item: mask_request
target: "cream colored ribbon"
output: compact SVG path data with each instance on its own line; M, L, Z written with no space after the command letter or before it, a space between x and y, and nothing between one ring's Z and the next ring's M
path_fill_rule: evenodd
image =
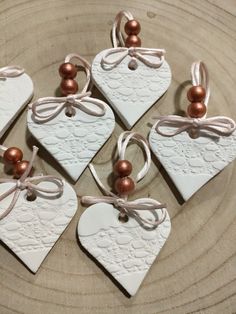
M38 149L36 146L34 146L32 156L28 166L25 171L19 179L11 179L3 178L5 179L0 179L0 183L13 183L13 186L7 191L0 195L0 202L13 193L13 197L8 207L4 211L4 212L0 214L0 220L7 216L13 209L16 204L21 192L24 190L27 190L28 195L32 195L32 193L37 192L42 192L48 194L54 194L56 195L62 193L64 185L63 180L55 176L49 175L41 175L29 177L30 172L32 168L34 160L36 156ZM53 183L57 186L54 188L44 188L39 186L38 183L48 181ZM35 181L38 184L34 184Z
M132 47L128 48L124 47L120 47L116 48L113 48L108 50L106 54L102 57L101 62L102 67L106 69L111 68L113 68L120 64L128 55L134 59L138 59L146 65L153 68L159 68L163 63L165 59L164 57L165 51L164 49L146 48ZM150 56L155 57L155 61L152 61L146 57L144 56ZM108 58L112 56L112 55L116 55L115 58Z
M23 74L25 71L22 67L14 65L10 65L12 66L7 66L0 68L0 78L3 79L8 78L12 78L17 77Z
M164 57L165 53L165 49L145 48L134 47L126 48L123 36L120 30L121 21L124 18L129 21L134 19L132 14L128 11L120 11L115 18L112 28L112 43L114 48L109 49L103 57L101 61L101 66L105 69L111 69L115 67L123 61L127 56L131 56L132 60L138 59L146 65L153 68L159 68L163 63L165 59ZM147 56L151 56L155 58L147 58Z
M164 116L156 117L157 121L154 127L157 133L163 136L170 137L174 136L181 133L185 131L194 131L196 138L199 134L199 130L204 130L218 135L227 136L233 133L236 128L236 124L234 120L228 117L222 116L218 116L206 118L206 114L203 118L196 119L196 118L176 116L177 115L170 115ZM192 63L191 72L192 82L193 86L200 85L204 86L206 93L204 103L207 108L210 95L209 81L209 77L207 68L205 64L201 61ZM173 133L172 132L161 127L174 127Z
M38 122L45 122L49 121L53 119L65 108L67 113L71 116L75 114L75 108L79 109L84 112L90 115L99 117L105 115L106 109L104 102L98 99L90 97L91 92L87 92L82 94L69 95L65 97L48 97L40 98L28 106L32 111L34 119ZM91 106L86 105L88 102L96 107L96 109L92 109ZM49 106L52 104L54 106Z
M74 58L81 62L86 74L86 82L84 87L80 93L76 94L72 94L65 97L46 97L40 98L34 102L28 105L32 111L33 117L36 122L42 123L47 122L53 119L64 109L72 117L75 113L75 109L78 109L90 115L99 117L105 115L106 111L106 104L102 101L98 99L90 97L92 92L87 91L89 87L91 79L91 75L90 71L91 67L89 63L85 59L76 53L72 53L67 55L65 59L65 63L70 62ZM94 108L93 108L87 104L94 104Z
M143 198L137 199L133 201L128 201L127 198L117 195L108 190L103 184L100 180L95 170L94 166L90 163L89 168L96 182L106 196L99 196L101 197L93 196L82 196L81 202L87 205L90 205L100 203L104 203L113 204L120 212L120 216L127 216L135 218L140 224L150 227L156 227L164 221L166 217L166 204L161 204L157 201L151 198ZM135 141L142 146L144 151L146 160L144 165L140 172L136 175L136 182L140 181L145 176L148 171L150 167L151 161L151 156L148 142L143 136L138 133L134 132L127 131L122 133L118 139L117 146L118 154L120 160L124 159L125 153L127 146L131 139ZM154 217L154 221L149 220L142 217L138 212L140 210L147 210L151 211ZM161 218L157 217L156 212L153 212L157 209L161 209Z

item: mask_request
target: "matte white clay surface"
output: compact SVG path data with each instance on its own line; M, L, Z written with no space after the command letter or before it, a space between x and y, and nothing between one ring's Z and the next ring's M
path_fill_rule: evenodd
M77 197L71 186L65 182L63 194L59 197L49 196L42 193L37 197L35 201L27 201L25 197L26 195L26 190L22 191L15 206L9 214L0 221L0 240L5 243L34 274L38 269L47 255L61 235L70 222L77 209ZM0 202L0 212L3 212L8 206L14 194L12 194ZM2 183L0 186L0 194L12 187L12 183ZM56 188L51 182L42 182L38 185L50 188Z
M148 271L168 238L171 228L170 219L168 213L164 222L153 230L145 230L134 218L129 218L128 222L124 223L120 222L118 218L119 211L110 204L98 203L87 208L82 215L78 224L78 233L79 239L82 245L124 288L132 297L137 291ZM139 211L140 214L146 218L153 219L153 215L148 211ZM156 213L161 213L157 209Z
M32 134L46 149L57 161L75 182L77 180L92 159L110 136L112 134L115 124L114 114L108 105L106 105L106 112L104 116L98 117L87 114L77 108L75 116L70 117L66 116L65 111L60 112L55 118L45 123L38 123L33 121L31 109L28 112L27 121L29 130ZM94 105L87 103L88 107L90 104L94 109Z
M10 126L15 119L26 104L29 102L33 95L33 83L30 77L26 74L21 74L23 75L13 78L0 79L0 138Z
M207 135L201 136L196 139L192 139L187 132L184 132L172 137L166 137L159 134L155 131L155 126L152 127L149 137L150 146L153 152L164 167L185 201L186 201L206 183L236 158L236 132L229 136ZM162 130L173 130L169 127L162 127Z
M107 53L109 49L101 52L96 56L92 64L92 77L93 81L97 87L106 98L118 115L126 127L130 129L145 113L167 90L171 81L171 69L166 61L157 69L149 67L142 62L138 60L137 61L138 66L136 70L130 70L128 65L132 57L127 56L121 63L112 69L103 69L101 62L102 57ZM117 57L119 53L109 56L109 60ZM149 60L154 60L152 56L148 56Z

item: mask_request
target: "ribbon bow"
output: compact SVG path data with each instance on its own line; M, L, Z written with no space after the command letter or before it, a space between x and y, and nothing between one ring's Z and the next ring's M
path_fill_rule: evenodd
M88 205L92 205L101 202L109 204L113 204L120 212L120 216L123 217L127 215L134 218L147 228L155 228L165 220L166 216L166 204L162 204L155 200L151 198L143 198L137 199L133 201L128 201L127 199L115 194L108 190L106 188L100 180L92 164L90 164L89 168L95 180L98 185L102 190L105 195L100 197L94 196L83 196L81 200L84 204ZM117 146L120 159L124 159L124 154L129 141L132 138L142 145L146 156L146 161L143 168L141 170L137 175L136 180L137 181L141 180L145 176L148 171L150 167L151 161L151 156L147 140L139 134L134 132L126 131L121 134L118 140ZM151 211L154 217L154 221L151 221L141 216L137 211L146 210ZM161 217L159 218L155 210L157 209L161 209Z
M62 179L49 175L41 175L32 177L28 177L29 174L32 168L33 162L37 153L38 148L34 146L33 149L33 153L30 161L27 168L23 174L19 179L0 179L0 183L11 183L15 184L0 196L0 201L1 201L13 193L13 197L8 208L4 212L0 214L0 220L7 216L11 212L15 205L22 190L27 190L27 195L31 195L35 192L43 192L47 194L59 194L63 192L63 187L64 185ZM55 183L56 188L45 188L41 187L37 184L34 184L35 180L38 183L48 181Z
M0 78L5 78L9 77L10 78L19 76L23 74L25 70L22 68L18 66L13 65L11 66L7 66L0 68Z
M123 199L109 191L110 196L103 196L99 197L93 196L83 196L81 200L83 204L90 205L100 203L100 202L108 204L113 204L116 209L120 210L120 216L122 217L127 216L135 218L143 224L149 227L156 227L164 221L166 217L166 212L165 210L166 204L161 204L155 200L150 198L143 198L137 199L133 201L130 201ZM155 219L154 221L151 221L142 217L137 211L146 210L152 211ZM158 219L153 211L157 209L161 209L162 213L162 218ZM91 164L90 169L91 171Z
M201 118L182 117L180 116L172 115L157 117L158 121L154 126L156 132L163 136L170 137L174 136L185 131L193 131L192 137L197 138L200 130L204 130L209 131L218 135L228 136L234 132L236 128L236 124L235 121L228 117L222 116L218 116L206 118L206 114ZM210 95L209 78L208 71L206 65L201 61L192 63L191 70L192 85L195 86L201 85L205 87L206 93L205 97L203 101L207 109L207 107ZM169 132L169 130L161 130L161 126L173 127L177 128L173 132Z
M226 117L220 116L213 117L200 119L183 117L174 115L165 116L157 117L158 122L155 124L155 128L156 132L163 136L170 137L174 136L185 131L197 130L195 131L206 130L212 132L216 134L226 136L231 134L235 131L236 127L235 121L230 118ZM173 127L177 128L172 132L161 130L161 126Z
M116 47L108 50L106 54L102 57L101 64L104 69L110 68L111 69L115 67L123 61L128 55L139 60L145 64L146 65L153 68L158 68L163 64L165 57L164 59L165 49L146 48L132 47L128 48L124 47ZM155 61L150 61L152 60L148 58L145 56L150 56L155 57ZM113 55L115 55L116 56L112 58L108 58Z
M106 110L104 102L98 99L90 97L91 92L84 92L86 93L75 94L69 95L65 97L48 97L40 98L28 106L32 111L35 118L38 122L46 122L50 120L55 118L65 107L66 111L69 115L75 115L75 108L77 108L88 114L95 116L102 116L105 114ZM99 109L97 110L93 109L85 104L87 102L91 103ZM41 111L43 112L47 111L47 114L42 114ZM47 106L51 104L53 106Z

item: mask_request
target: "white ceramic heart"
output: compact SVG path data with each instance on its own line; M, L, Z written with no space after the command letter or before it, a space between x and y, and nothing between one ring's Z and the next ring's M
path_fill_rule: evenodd
M26 74L22 74L21 76L15 77L10 78L0 79L0 138L9 127L26 104L29 102L33 95L33 83L30 77Z
M186 201L207 182L216 175L236 158L236 130L232 135L228 136L209 135L201 133L201 136L196 139L190 137L187 132L183 132L177 135L170 137L163 136L157 133L154 125L151 130L149 137L150 146L153 152L164 167L185 201ZM173 132L173 128L167 127L162 127L162 131L167 132Z
M101 59L110 49L100 52L94 59L91 70L93 82L96 86L106 98L109 102L127 128L131 129L133 126L145 113L167 90L171 81L171 69L166 61L158 68L153 68L149 67L142 62L138 60L137 61L138 66L136 70L129 69L128 65L131 59L129 55L117 66L108 70L104 69L101 65ZM114 54L109 57L112 61L114 57L119 57L119 53ZM145 56L151 61L156 60L151 56Z
M67 183L65 183L63 193L59 196L48 196L41 192L37 194L39 196L33 201L26 201L26 191L22 191L18 199L16 204L10 213L0 221L0 240L6 244L32 272L36 272L47 255L63 232L70 222L77 209L77 197L71 186ZM12 199L12 194L0 202L0 212L4 211ZM13 183L2 183L0 186L0 194L12 187ZM53 188L52 182L42 182L38 185L46 188Z
M81 244L124 288L132 297L136 293L144 278L160 251L167 239L171 229L171 224L168 212L163 223L153 230L148 230L143 227L134 219L130 218L127 223L120 222L118 218L118 210L114 208L112 204L98 203L87 208L80 218L77 231ZM153 219L153 216L147 211L138 211L142 216L149 219ZM157 214L160 213L157 209Z
M64 110L53 119L47 122L41 123L35 122L32 116L32 111L29 110L27 118L28 127L33 136L37 139L58 162L75 182L98 151L112 134L115 124L114 114L108 105L104 104L106 109L105 115L101 117L92 116L80 110L76 109L76 114L71 117L66 116ZM86 106L94 109L94 105L86 102Z

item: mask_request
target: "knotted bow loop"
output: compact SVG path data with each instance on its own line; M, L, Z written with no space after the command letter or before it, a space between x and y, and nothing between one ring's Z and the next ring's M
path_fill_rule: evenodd
M46 97L40 98L34 102L28 105L32 111L33 117L36 122L42 123L47 122L53 119L65 108L69 116L74 116L76 108L90 115L99 117L105 115L106 111L106 104L102 101L98 99L90 97L91 93L88 89L90 84L91 76L90 69L91 71L91 66L84 58L79 55L75 53L72 53L67 55L65 59L65 63L70 62L74 58L80 61L86 73L86 82L84 87L81 93L76 94L72 94L65 97ZM92 105L97 108L92 108L91 105Z
M222 116L218 116L207 118L205 113L205 117L199 118L183 117L174 115L162 116L154 118L158 120L154 126L156 132L163 136L170 137L174 136L185 131L194 131L192 134L196 139L199 135L199 131L203 130L211 132L221 136L227 136L233 133L236 128L236 124L234 120L228 117ZM207 107L210 95L209 76L207 68L204 62L200 61L193 63L191 67L191 74L192 82L193 86L201 85L205 88L206 92L204 103ZM165 126L174 128L173 132L169 130L164 129L160 128Z
M78 54L74 53L69 53L65 58L64 62L66 63L71 62L72 59L80 60L78 61L83 64L82 65L82 66L85 72L86 76L86 82L84 87L81 92L81 94L86 93L88 89L90 84L91 78L91 66L88 61ZM77 65L76 65L77 67L79 66Z
M136 132L126 131L122 133L121 133L118 139L117 143L117 147L118 155L121 160L125 159L125 154L127 147L131 140L135 141L136 143L140 145L143 150L145 154L145 162L143 167L137 175L135 181L138 182L142 179L144 178L144 177L147 173L148 172L151 165L151 155L149 147L149 144L146 138L145 138L140 134Z
M236 128L236 122L230 118L221 116L211 117L212 118L199 119L182 117L180 116L170 115L168 116L163 116L155 118L159 121L155 124L155 129L157 133L163 136L170 137L174 136L181 133L185 131L198 130L196 131L204 130L209 131L218 135L228 136L234 132ZM163 126L176 128L172 132L168 130L161 130Z
M138 59L146 65L153 68L159 68L163 63L165 59L164 57L165 53L165 49L146 48L132 47L128 48L124 47L120 47L116 48L113 48L108 50L106 54L102 57L101 64L104 69L111 69L117 66L118 65L129 55L130 57ZM145 57L147 56L151 56L156 58L152 58L153 61L150 60L152 59Z
M0 68L0 78L10 78L17 77L23 74L25 71L22 67L14 65L10 65L12 66L7 66Z
M136 219L140 224L150 228L156 227L164 221L166 217L166 204L162 204L155 200L150 198L143 198L137 199L133 201L128 201L127 199L115 194L107 189L100 180L92 164L90 164L89 168L96 182L101 189L105 196L82 196L81 202L87 205L91 205L101 203L113 204L115 208L117 208L122 216L127 215ZM145 157L146 161L143 168L138 174L136 178L136 182L140 180L145 176L148 171L150 167L151 160L151 156L150 151L147 140L141 135L134 132L126 131L121 134L118 140L117 144L118 154L120 159L124 159L126 149L128 144L131 139L137 141L143 148L145 153ZM154 221L148 220L141 216L137 211L146 210L151 211L154 217ZM161 217L158 217L155 211L157 209L161 209Z
M32 177L28 177L29 174L32 168L33 162L36 156L38 149L36 146L34 146L32 156L30 161L25 171L19 179L0 179L0 183L13 183L13 186L6 191L0 195L0 201L4 200L7 197L13 193L13 197L8 208L4 212L0 214L0 220L7 216L13 209L19 197L20 193L24 190L26 190L31 193L38 192L42 192L48 194L53 194L58 195L62 193L64 185L63 180L57 177L49 175L41 175ZM48 181L53 183L57 186L54 188L45 188L39 185L39 183Z
M87 205L91 205L99 203L113 204L115 208L117 208L123 215L125 214L130 217L134 217L141 223L150 227L156 227L164 221L166 217L166 204L162 204L153 199L149 198L142 198L131 201L125 200L114 194L111 196L103 196L99 197L93 196L84 196L81 198L81 202ZM146 219L140 215L137 211L144 210L153 211L161 208L161 218L154 216L155 220L153 221Z
M55 118L64 108L74 115L73 109L76 108L90 115L99 117L104 115L106 111L106 107L104 102L98 99L90 97L91 92L87 92L82 94L69 95L65 97L48 97L40 98L28 106L32 110L33 116L36 121L41 123L49 121ZM96 108L92 108L87 103L93 104Z
M120 27L122 19L125 18L127 21L135 19L134 18L132 14L128 11L123 10L125 11L121 11L116 15L112 28L112 43L114 48L117 48L118 46L119 45L123 47L125 46L124 37L120 30Z

